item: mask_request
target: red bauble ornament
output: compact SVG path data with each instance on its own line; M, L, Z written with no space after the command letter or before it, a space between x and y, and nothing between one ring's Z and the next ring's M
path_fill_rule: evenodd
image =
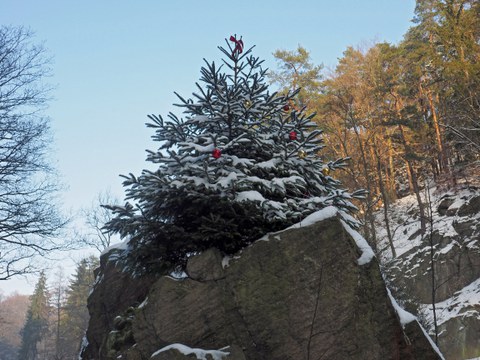
M220 158L221 156L221 150L216 148L212 151L212 156L216 159Z
M289 111L290 110L290 106L287 104L288 105L284 105L283 108L284 111Z
M291 131L289 134L289 139L293 141L293 140L297 140L297 133L295 131Z

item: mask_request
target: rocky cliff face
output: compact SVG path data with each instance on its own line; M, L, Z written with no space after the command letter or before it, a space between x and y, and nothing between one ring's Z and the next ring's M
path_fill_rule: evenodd
M380 232L385 250L382 261L386 269L387 277L392 283L392 288L397 297L410 304L411 310L419 315L432 336L434 335L434 323L432 301L432 294L435 299L439 346L447 360L460 360L480 357L480 190L476 186L465 186L447 191L431 187L429 196L424 196L428 206L432 210L427 233L422 236L419 231L419 220L414 197L410 196L400 200L391 207L390 220L393 225L394 243L399 257L392 259L389 253L385 233ZM432 253L435 276L432 280Z
M322 359L337 360L440 359L416 322L399 316L388 294L376 260L370 256L369 250L337 217L269 235L250 246L233 258L226 259L213 249L190 259L186 277L180 278L165 276L155 279L134 279L118 270L111 262L103 261L99 275L100 279L89 299L90 322L87 338L88 343L82 351L81 360L100 359L232 359L239 360Z

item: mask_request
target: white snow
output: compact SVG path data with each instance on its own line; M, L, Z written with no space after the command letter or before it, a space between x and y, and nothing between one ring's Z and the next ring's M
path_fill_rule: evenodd
M262 202L266 200L265 199L259 192L254 190L249 190L251 191L243 191L238 193L236 197L236 201L258 201Z
M439 355L440 359L445 360L446 360L445 358L438 347L428 334L421 324L419 324L419 326L432 347L437 354Z
M196 176L191 176L193 177L185 177L186 180L192 181L195 185L197 187L202 186L200 185L205 185L206 187L207 182L205 178L200 177Z
M288 229L294 229L303 227L308 226L321 221L337 216L338 212L337 208L333 206L329 206L322 209L311 214L304 219L300 222L289 227Z
M415 316L401 307L392 295L390 290L387 286L387 292L391 302L399 318L400 322L403 328L409 323L416 321L424 334L426 339L427 339L434 350L439 356L442 360L446 360L445 359L437 345L433 341Z
M237 180L238 178L237 174L235 172L231 172L228 176L224 177L221 177L217 182L217 184L225 188L229 187L232 182Z
M479 249L478 242L477 240L473 240L469 241L466 245L467 248L472 249Z
M265 170L271 169L276 167L279 161L279 159L274 158L267 161L261 162L256 164L257 167L260 168L267 169Z
M454 237L458 236L458 234L452 225L452 223L451 219L447 220L448 219L443 219L439 218L434 221L433 228L434 231L438 231L443 237Z
M79 353L78 354L78 360L82 360L82 353L87 347L89 345L88 340L86 336L86 334L83 335L82 340Z
M421 267L421 263L430 249L428 236L431 230L443 237L442 241L435 241L435 255L439 257L439 261L444 261L447 253L455 252L459 248L469 249L469 251L478 251L479 247L478 234L474 233L472 237L464 236L460 237L455 228L459 224L466 222L474 223L480 220L480 213L475 214L455 215L451 211L460 209L480 192L473 187L457 188L446 192L431 186L429 195L425 189L421 195L425 202L427 211L432 210L432 223L427 222L427 235L422 237L420 233L420 221L418 213L418 206L414 195L409 195L390 205L389 216L394 245L398 256L397 260L405 270L403 277L415 276L415 268ZM455 318L459 325L456 331L469 331L469 329L461 325L469 321L480 321L480 279L477 279L452 295L449 299L436 303L436 311L437 325L445 332L447 328L446 323ZM377 216L377 233L383 261L388 264L392 257L389 247L383 219L383 211L378 211ZM431 304L420 304L419 313L428 331L433 332L433 316ZM448 198L452 203L448 208L450 215L442 215L439 211L439 205ZM435 344L431 341L432 347L436 349ZM443 211L447 210L443 207Z
M466 317L473 316L480 320L480 278L473 282L457 292L450 298L441 302L436 303L437 324L440 325L455 317ZM422 312L427 319L429 321L433 322L432 305L427 304L422 306Z
M465 200L457 197L457 199L449 206L448 210L450 210L459 209L465 202Z
M274 178L272 181L272 185L281 186L279 187L285 188L285 184L300 184L305 185L305 181L302 177L295 175L291 175L293 176L278 178Z
M392 295L390 289L387 288L387 292L391 302L399 318L400 322L403 328L406 324L407 324L413 321L416 321L417 319L414 315L407 311L402 308L395 299Z
M340 220L344 228L354 240L358 248L362 251L362 255L360 257L357 261L359 265L364 265L370 262L375 255L373 250L364 238L355 230L350 227L344 220ZM340 215L343 217L345 213L339 211L335 206L329 206L311 214L304 219L300 222L291 226L287 229L291 229L298 228L308 226L320 221Z
M188 275L183 271L171 271L166 277L176 281L181 280L188 278Z
M363 253L357 261L359 265L363 265L369 263L375 256L374 251L363 237L355 230L350 227L345 221L341 220L342 223L345 229L352 237L356 243L358 247Z
M229 256L224 256L222 260L222 268L224 269L228 267L231 259L233 259Z
M253 165L253 161L251 159L243 158L238 158L237 156L233 155L231 155L230 158L232 161L232 165L236 167L239 165L244 166L251 166Z
M459 246L459 244L455 241L450 242L452 243L446 244L448 245L444 247L439 251L436 252L439 254L446 254L453 249L454 246Z
M128 247L128 243L129 239L125 239L127 240L113 244L106 248L102 251L100 256L104 255L111 251L112 250L116 249L119 250L126 250Z
M148 297L146 297L144 301L138 306L138 309L141 309L145 307L148 303Z
M160 349L152 354L151 358L163 352L165 352L171 349L176 349L181 353L185 355L191 355L191 354L195 355L197 360L208 360L207 355L210 355L213 360L222 360L231 353L225 351L228 347L217 350L206 350L195 348L191 348L187 346L182 344L176 343L177 344L172 344Z
M179 143L178 146L186 147L190 147L201 153L208 153L212 152L214 148L214 144L209 144L205 146L200 145L192 142L187 142L189 143Z
M416 199L414 195L410 195L396 201L390 205L389 216L392 234L396 253L398 257L411 250L422 245L422 237L420 233L420 223L418 215L412 213L418 213ZM434 186L430 190L430 197L433 214L433 231L437 232L445 238L449 237L452 238L459 236L452 223L460 217L456 216L447 216L439 214L437 208L441 201L447 197L453 199L453 202L448 209L450 210L459 208L467 202L474 196L474 191L467 189L462 189L447 194L439 192ZM379 211L376 216L378 238L383 242L382 257L386 260L390 260L392 255L388 245L386 230L384 224L383 211ZM428 199L425 193L421 193L428 210ZM473 217L480 219L480 213Z

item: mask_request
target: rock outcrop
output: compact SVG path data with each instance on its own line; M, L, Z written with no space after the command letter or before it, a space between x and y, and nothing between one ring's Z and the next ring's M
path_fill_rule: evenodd
M91 317L85 338L88 339L88 346L81 350L85 352L83 359L106 359L107 355L106 350L109 344L107 344L108 334L115 329L124 329L130 322L135 306L137 306L144 300L148 293L150 287L156 279L155 277L143 277L139 279L135 279L127 272L122 271L122 268L116 264L117 254L118 250L114 249L100 258L100 267L96 271L96 283L92 292L88 299L88 307Z
M422 236L418 231L419 221L413 196L402 199L391 206L390 221L395 226L396 234L393 242L399 256L395 259L386 259L384 263L388 279L392 282L392 289L397 297L402 299L411 306L410 311L417 312L433 337L434 331L434 322L432 308L432 290L434 290L436 309L436 319L438 327L438 344L447 360L460 360L480 357L480 189L470 186L445 192L431 188L431 197L432 221L427 233ZM435 284L432 283L432 253L435 273Z
M415 320L406 324L398 315L389 297L375 258L359 263L362 252L357 245L358 239L351 236L339 219L331 218L308 226L289 229L264 237L232 258L224 259L214 248L190 259L187 268L187 276L181 279L170 276L144 280L135 279L104 263L99 275L104 278L99 281L89 299L89 308L91 317L87 338L88 344L82 351L82 360L105 359L139 360L144 359L183 359L278 360L282 359L376 360L441 359ZM111 306L125 290L130 294L117 309ZM119 277L115 285L106 278Z

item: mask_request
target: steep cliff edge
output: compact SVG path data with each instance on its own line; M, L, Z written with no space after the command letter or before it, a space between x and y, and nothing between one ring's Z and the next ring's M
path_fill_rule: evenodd
M190 259L187 269L188 276L181 278L169 276L145 280L133 279L105 261L99 273L99 280L89 299L90 321L86 344L81 355L82 360L101 359L236 359L260 360L293 359L366 359L370 360L407 359L440 359L416 321L398 315L384 284L376 259L358 236L335 217L310 224L308 220L299 226L266 236L230 259L223 259L217 251L212 249ZM129 295L119 301L122 291L127 291ZM115 288L109 288L115 278ZM117 309L110 305L117 302Z

